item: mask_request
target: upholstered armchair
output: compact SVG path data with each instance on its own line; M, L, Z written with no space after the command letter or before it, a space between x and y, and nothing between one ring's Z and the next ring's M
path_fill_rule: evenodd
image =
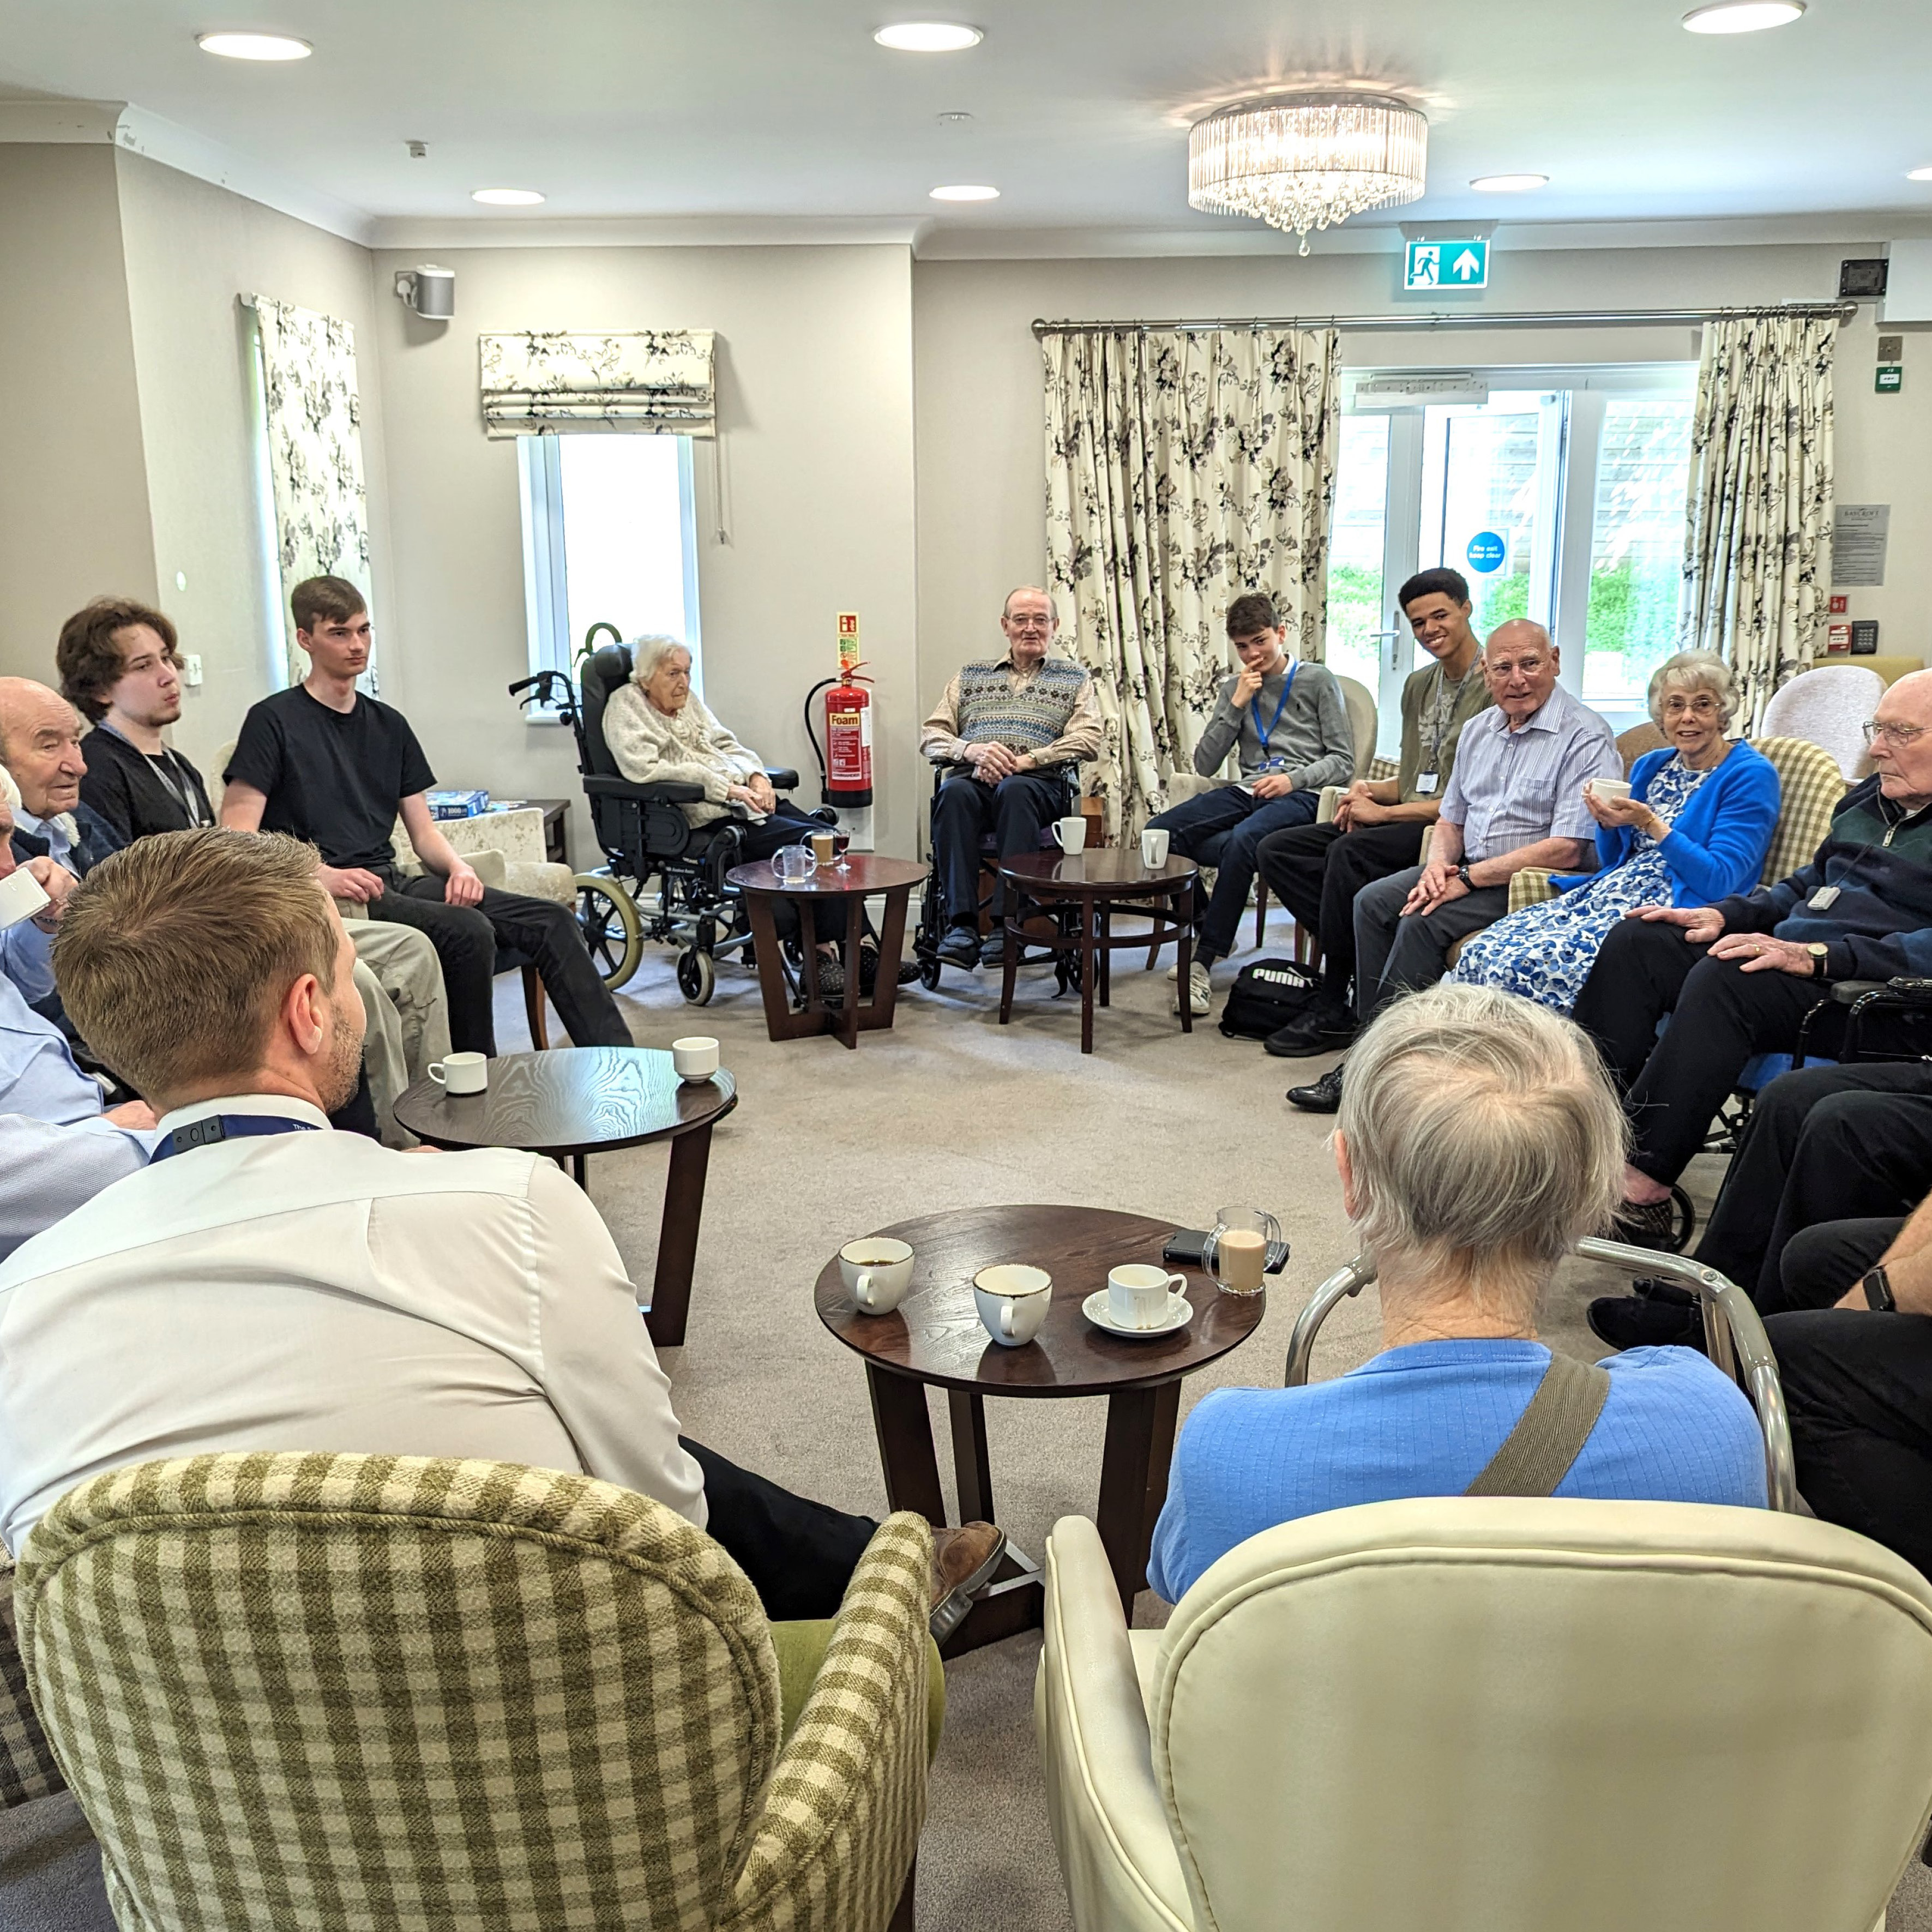
M63 1790L65 1784L29 1697L26 1673L17 1646L14 1607L14 1572L12 1561L0 1547L0 1809L8 1808Z
M756 1593L718 1544L656 1502L584 1476L486 1461L361 1455L249 1454L152 1462L94 1478L65 1496L26 1540L16 1596L26 1672L57 1756L101 1844L107 1892L120 1926L244 1932L297 1922L322 1932L480 1927L716 1932L886 1932L902 1895L925 1811L928 1754L929 1528L914 1515L889 1517L860 1561L794 1728L783 1736L779 1664Z
M1874 1932L1932 1814L1932 1586L1898 1557L1851 1533L1792 1514L1689 1504L1450 1498L1389 1502L1320 1514L1263 1532L1221 1558L1182 1598L1165 1630L1129 1630L1095 1526L1063 1519L1048 1542L1045 1638L1035 1702L1052 1822L1078 1932Z

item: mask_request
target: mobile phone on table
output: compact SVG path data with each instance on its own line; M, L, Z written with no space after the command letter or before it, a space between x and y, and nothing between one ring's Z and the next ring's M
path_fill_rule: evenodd
M1185 1267L1205 1268L1204 1252L1208 1231L1177 1231L1168 1238L1162 1250L1162 1262L1169 1268ZM1271 1241L1268 1245L1264 1271L1272 1275L1280 1273L1289 1258L1290 1249L1286 1241Z

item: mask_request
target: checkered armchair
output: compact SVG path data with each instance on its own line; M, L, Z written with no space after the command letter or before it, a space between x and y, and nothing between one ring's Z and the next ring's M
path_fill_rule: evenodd
M10 1808L62 1790L65 1785L28 1696L26 1675L17 1646L14 1626L13 1563L0 1549L0 1810Z
M756 1593L718 1545L655 1501L592 1478L493 1462L380 1456L253 1454L152 1462L93 1478L63 1498L26 1541L18 1590L22 1654L56 1754L102 1845L108 1894L122 1932L259 1932L259 1928L515 1932L883 1932L911 1863L926 1804L928 1526L903 1514L883 1525L855 1574L798 1724L782 1744L778 1664Z

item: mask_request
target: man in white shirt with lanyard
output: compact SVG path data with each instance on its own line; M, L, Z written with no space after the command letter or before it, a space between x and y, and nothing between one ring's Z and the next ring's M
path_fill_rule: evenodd
M212 829L142 839L97 868L65 910L55 964L69 1005L105 1059L150 1097L160 1116L153 1165L116 1184L0 1264L0 1536L14 1551L59 1495L92 1474L158 1456L260 1449L485 1457L590 1474L640 1491L710 1532L746 1570L775 1619L831 1616L874 1524L790 1495L683 1438L620 1254L586 1196L550 1162L512 1149L404 1155L327 1124L356 1082L363 1023L348 934L320 884L315 850L287 837ZM1004 1538L983 1523L937 1535L934 1634L947 1634L997 1565Z

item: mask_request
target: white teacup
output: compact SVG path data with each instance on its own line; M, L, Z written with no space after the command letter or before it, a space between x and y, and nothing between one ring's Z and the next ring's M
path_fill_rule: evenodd
M8 928L38 914L50 903L49 895L32 873L22 866L0 881L0 930Z
M1586 788L1601 802L1627 800L1630 796L1632 788L1629 782L1596 778L1588 781Z
M1124 1264L1112 1269L1107 1276L1108 1316L1123 1328L1148 1328L1157 1325L1168 1313L1170 1291L1186 1289L1186 1277L1148 1264Z
M915 1252L909 1244L892 1238L870 1237L848 1243L838 1252L842 1279L860 1310L873 1314L887 1314L897 1307L910 1282Z
M721 1061L718 1040L709 1036L694 1036L674 1040L670 1048L675 1070L681 1081L699 1082L708 1079L717 1072Z
M1074 814L1060 818L1054 822L1054 835L1063 852L1070 856L1084 850L1087 836L1087 820L1083 815Z
M1150 869L1160 868L1166 862L1169 854L1170 833L1166 829L1150 827L1143 830L1141 837L1141 854L1143 864Z
M430 1064L427 1070L429 1078L454 1096L472 1095L485 1091L488 1082L488 1059L480 1052L453 1052L441 1060Z
M1031 1342L1044 1322L1051 1300L1052 1278L1046 1270L1024 1264L1003 1264L982 1268L974 1278L974 1301L980 1319L993 1340L1003 1346L1017 1346Z

